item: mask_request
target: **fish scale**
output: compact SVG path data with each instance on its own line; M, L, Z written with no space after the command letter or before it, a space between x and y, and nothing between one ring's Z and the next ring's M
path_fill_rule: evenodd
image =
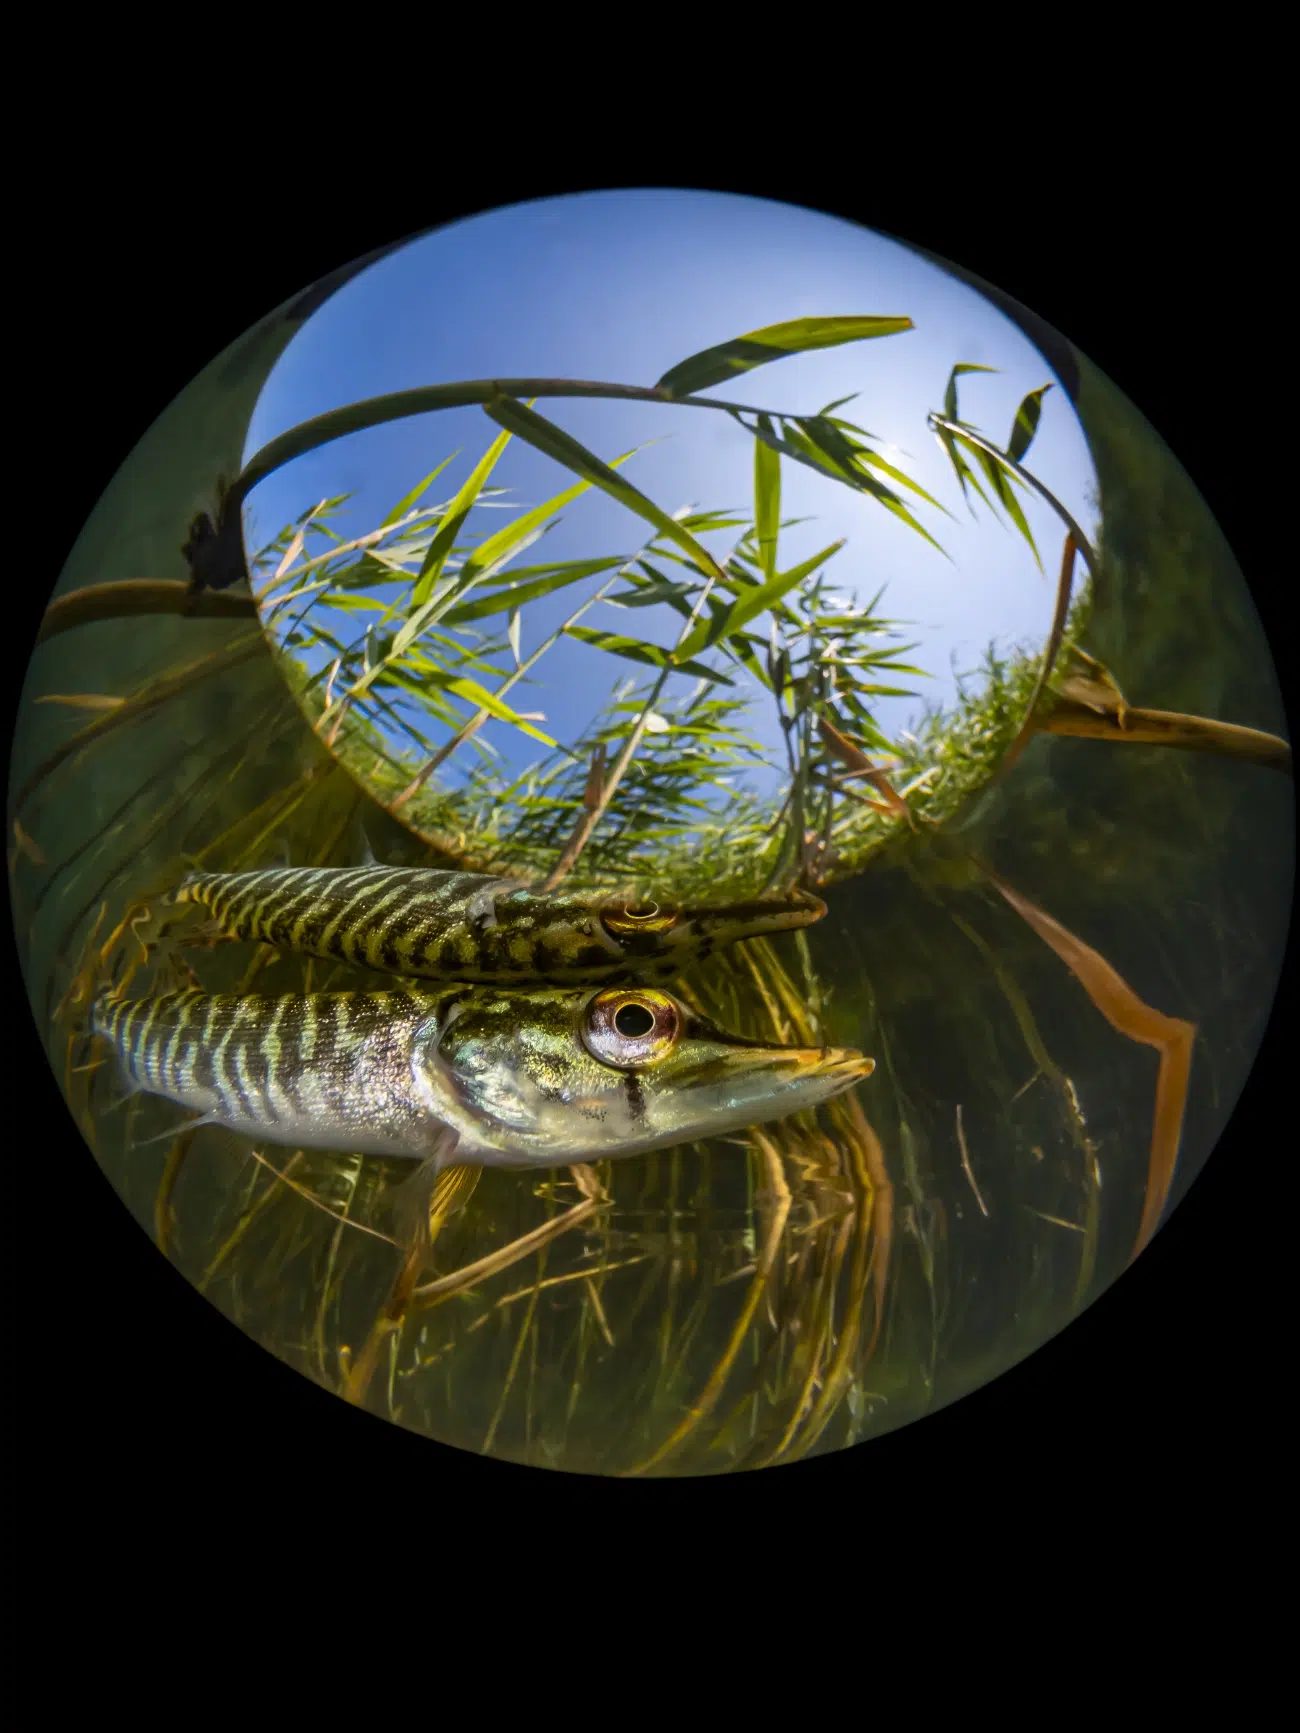
M211 995L188 989L135 1002L98 1001L92 1013L92 1029L113 1043L129 1084L198 1111L208 1122L307 1146L341 1147L360 1137L374 1153L419 1154L428 1139L410 1084L412 1044L418 1030L441 1013L456 993L387 992L259 996Z

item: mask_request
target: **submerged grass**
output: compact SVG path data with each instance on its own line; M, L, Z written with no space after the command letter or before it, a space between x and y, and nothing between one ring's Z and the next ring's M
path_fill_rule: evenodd
M386 1213L395 1164L312 1151L258 1151L219 1131L178 1137L154 1159L152 1196L142 1186L150 1139L171 1110L146 1101L134 1126L103 1113L104 1067L86 1070L75 1019L95 980L135 976L133 993L174 964L181 935L162 927L138 867L156 846L164 880L179 817L199 804L187 781L141 853L120 828L72 864L22 855L14 870L52 885L41 906L60 924L59 954L79 957L67 1003L66 1092L113 1175L169 1257L241 1326L318 1382L403 1425L519 1460L622 1474L709 1473L786 1461L894 1426L941 1396L948 1339L948 1208L937 1195L930 1119L897 1069L887 1028L846 982L815 928L782 945L754 940L683 979L680 991L702 1010L746 1035L783 1041L853 1040L882 1059L881 1080L851 1098L736 1140L546 1177L453 1169L436 1209L430 1267L403 1285ZM420 849L358 786L346 761L306 733L288 693L270 685L262 727L226 750L226 769L203 780L204 819L187 824L194 859L219 868L250 867L275 856L320 864L354 859L359 827L375 844ZM998 1088L1050 1143L1052 1126L1077 1153L1068 1186L1026 1203L1063 1242L1040 1281L1039 1318L1076 1306L1089 1292L1102 1256L1098 1157L1065 1067L1054 1061L1017 982L1018 952L987 938L978 910L950 908L944 876L920 865L913 875L932 922L922 945L938 970L944 928L964 934L1019 1031L1024 1059ZM1030 658L989 661L980 688L963 687L958 711L923 724L944 772L925 786L938 814L960 788L978 788L1016 726L1020 691L1037 677ZM184 953L203 985L326 988L345 972L235 944ZM951 1141L968 1166L984 1125L977 1112ZM941 828L936 821L894 843L905 862ZM990 1210L1005 1224L1006 1198L983 1166ZM199 705L211 688L203 681L172 701ZM879 991L888 974L877 957L870 968ZM695 857L701 889L719 890ZM1023 1072L1052 1084L1036 1097ZM92 903L109 917L88 927ZM657 872L679 870L667 851Z

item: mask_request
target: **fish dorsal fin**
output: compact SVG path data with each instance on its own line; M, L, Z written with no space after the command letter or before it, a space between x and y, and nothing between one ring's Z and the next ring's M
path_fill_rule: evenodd
M353 846L357 863L365 867L376 867L390 864L380 860L375 851L364 818L358 816L353 825Z

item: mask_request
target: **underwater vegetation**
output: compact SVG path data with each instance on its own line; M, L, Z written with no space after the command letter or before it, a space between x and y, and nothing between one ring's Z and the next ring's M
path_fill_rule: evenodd
M1080 356L1076 402L1044 382L996 434L968 418L984 369L953 359L928 419L957 489L952 513L838 403L778 413L762 370L798 353L894 341L912 322L899 312L790 320L715 344L645 385L531 377L435 384L339 407L238 461L250 405L208 370L123 468L64 573L32 657L9 791L9 877L33 1010L74 1117L129 1210L192 1284L288 1367L407 1429L515 1461L601 1474L707 1474L787 1462L891 1431L992 1377L1062 1328L1138 1255L1212 1150L1256 1049L1278 970L1290 881L1291 761L1271 659L1232 553L1178 463L1117 389ZM971 521L1029 547L1055 597L1045 642L997 647L900 733L881 714L928 672L878 592L831 580L841 543L789 557L788 475L798 468L862 497L864 542L880 513L942 557ZM312 500L262 548L245 548L246 505L260 483L310 452L384 424L473 405L487 423L482 449L400 480L381 522L351 522L346 496ZM658 502L634 485L635 453L589 450L559 424L565 400L591 396L689 408L749 447L753 490L744 508ZM1099 529L1090 535L1034 471L1035 438L1048 415L1078 415L1096 469ZM574 643L605 658L611 680L577 735L560 737L539 707ZM622 508L625 542L547 562L544 537L593 492ZM546 457L563 486L526 507L493 481L515 443ZM227 450L186 442L216 401L226 405ZM270 326L245 338L251 379L272 365ZM135 522L137 478L153 477L157 528ZM1055 542L1032 533L1029 501L1048 508Z

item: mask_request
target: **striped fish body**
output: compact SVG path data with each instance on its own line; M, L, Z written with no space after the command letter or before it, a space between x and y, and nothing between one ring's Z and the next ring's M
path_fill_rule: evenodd
M436 1166L453 1148L455 1161L481 1165L539 1167L620 1157L734 1130L815 1105L869 1074L873 1063L851 1049L771 1047L721 1031L667 992L645 986L503 988L461 984L439 989L280 995L209 995L195 989L129 1002L103 997L92 1008L92 1029L113 1044L130 1087L158 1094L246 1137L278 1144L407 1157Z
M715 947L744 937L809 924L825 912L823 903L803 892L712 909L634 908L573 896L541 895L507 879L468 873L371 865L363 868L276 868L248 874L193 874L175 891L176 900L204 905L227 936L407 977L490 983L605 983L666 977Z
M188 989L132 1002L101 998L92 1009L91 1029L112 1043L129 1087L158 1095L200 1113L200 1121L280 1144L422 1158L442 1123L416 1085L415 1052L423 1032L436 1025L448 995L405 991L266 996L211 995Z

